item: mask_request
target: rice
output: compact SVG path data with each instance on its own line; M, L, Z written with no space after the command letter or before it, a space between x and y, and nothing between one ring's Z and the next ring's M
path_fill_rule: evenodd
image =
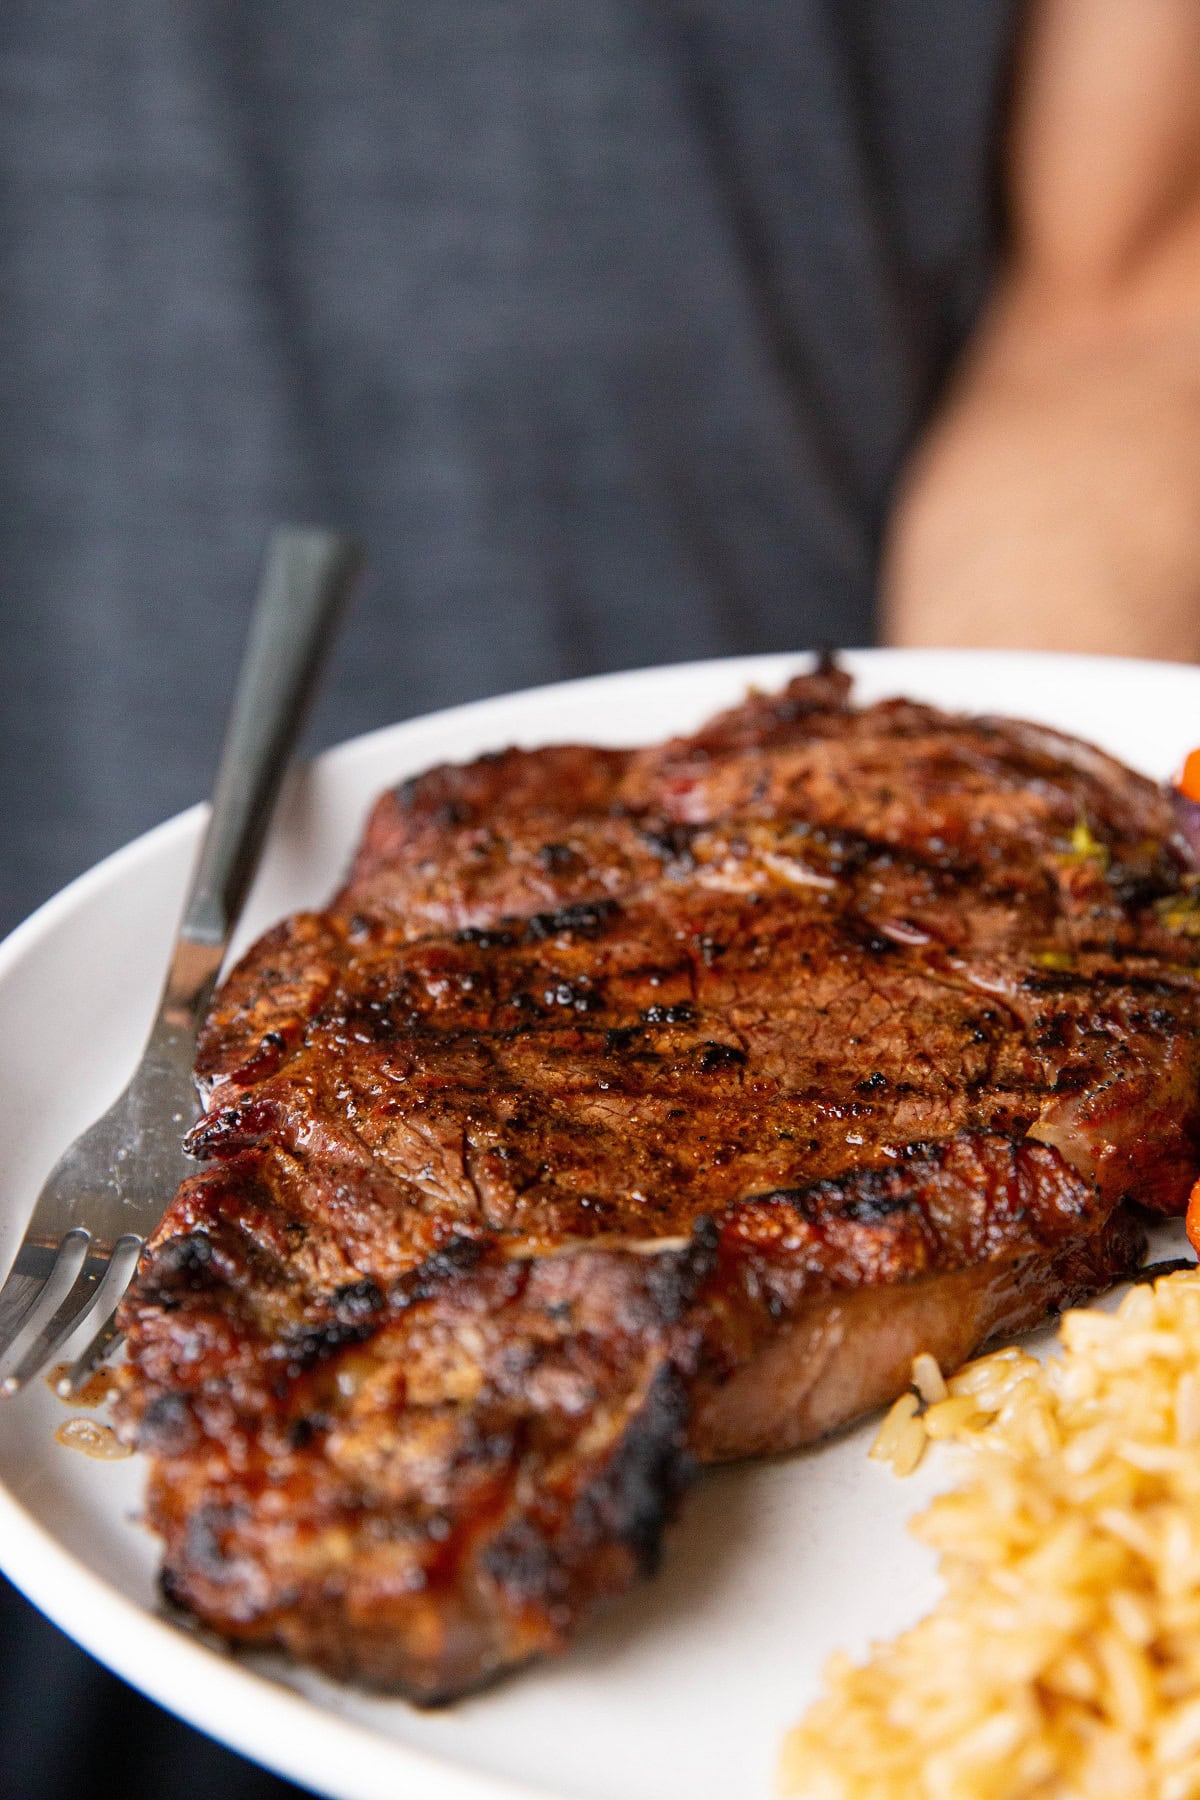
M912 1529L938 1552L945 1593L927 1618L856 1666L844 1655L831 1659L822 1695L785 1742L780 1773L783 1792L815 1800L1200 1800L1200 1273L1188 1271L1130 1291L1114 1314L1072 1311L1060 1322L1060 1355L1044 1365L1016 1348L982 1358L944 1383L932 1358L917 1358L914 1387L888 1414L871 1454L900 1470L916 1465L913 1434L967 1447L962 1479L915 1521Z
M928 1404L944 1402L948 1397L948 1388L941 1370L935 1358L928 1353L921 1353L912 1360L912 1381L921 1399Z
M869 1455L873 1459L888 1463L897 1475L907 1475L915 1469L925 1449L927 1437L922 1421L918 1417L919 1400L915 1394L905 1393L898 1398L885 1416Z

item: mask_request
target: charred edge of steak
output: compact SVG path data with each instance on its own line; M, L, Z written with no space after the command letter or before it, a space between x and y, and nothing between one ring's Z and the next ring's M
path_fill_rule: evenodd
M228 1343L225 1376L207 1359L196 1386L182 1388L195 1344L212 1324L194 1287L171 1309L143 1302L128 1315L133 1374L120 1405L124 1430L154 1456L148 1520L164 1539L164 1592L231 1642L279 1645L331 1672L431 1705L454 1697L537 1655L558 1651L595 1604L654 1572L666 1527L696 1469L687 1431L700 1334L691 1315L698 1291L713 1269L717 1235L705 1224L686 1248L654 1255L586 1250L528 1261L493 1259L426 1272L379 1306L363 1291L364 1317L276 1347L257 1343L249 1321ZM209 1299L229 1322L218 1292Z
M1063 1243L1092 1235L1114 1208L1088 1179L1077 1172L1055 1147L1027 1138L1014 1140L996 1132L964 1131L942 1143L905 1145L883 1166L852 1169L840 1177L750 1197L725 1211L721 1219L721 1257L735 1262L768 1311L778 1314L794 1303L832 1290L882 1286L1059 1248Z
M781 690L770 694L752 690L743 701L711 718L692 737L669 740L657 753L667 760L678 754L711 756L802 740L824 714L838 719L849 712L853 679L830 652L821 651L813 670L793 677Z
M929 1352L948 1373L990 1340L1009 1337L1043 1323L1047 1317L1134 1276L1147 1242L1141 1221L1129 1207L1090 1203L1076 1213L1080 1183L1062 1165L1063 1208L1042 1205L1043 1217L1023 1222L1011 1215L997 1242L975 1260L921 1269L911 1262L907 1279L883 1263L877 1281L807 1292L786 1264L759 1254L727 1264L717 1330L708 1331L700 1373L693 1389L692 1443L700 1460L713 1463L795 1448L840 1428L855 1417L895 1398L910 1382L913 1357ZM1055 1158L1046 1156L1039 1182L1046 1202ZM885 1215L880 1230L904 1217L899 1206Z
M229 1331L230 1306L196 1285L225 1266L218 1247L197 1255L194 1234L159 1252L174 1304L155 1307L148 1287L128 1319L135 1376L124 1403L127 1426L158 1457L151 1486L151 1521L166 1541L165 1582L173 1600L234 1641L277 1644L334 1673L435 1705L537 1656L558 1651L599 1600L654 1572L666 1527L700 1457L721 1458L801 1440L825 1419L808 1370L830 1308L865 1302L856 1354L883 1363L862 1388L858 1411L903 1385L914 1348L931 1348L949 1366L997 1326L1032 1323L1066 1286L1076 1298L1114 1258L1079 1255L1070 1234L1092 1236L1107 1210L1051 1147L968 1134L919 1149L895 1166L749 1200L722 1222L702 1220L684 1250L578 1249L521 1261L465 1243L384 1292L368 1281L337 1288L327 1326L262 1344L248 1323L227 1342L227 1371L194 1355L208 1328ZM732 1434L726 1401L748 1377L751 1391L785 1393L798 1381L793 1427L736 1402ZM933 1337L903 1347L902 1370L887 1363L887 1339L913 1295ZM943 1313L957 1335L950 1349L936 1334Z

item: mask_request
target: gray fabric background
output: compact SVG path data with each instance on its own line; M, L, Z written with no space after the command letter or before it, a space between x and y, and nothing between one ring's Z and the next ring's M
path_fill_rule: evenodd
M1014 13L1008 0L449 0L436 5L318 0L5 0L0 23L0 929L113 846L205 793L263 535L281 517L340 523L370 545L372 573L341 639L312 733L325 742L442 704L542 680L662 660L869 640L878 539L896 469L969 326L987 275L996 112ZM9 1595L0 1609L4 1793L17 1798L269 1793L271 1783L126 1696Z

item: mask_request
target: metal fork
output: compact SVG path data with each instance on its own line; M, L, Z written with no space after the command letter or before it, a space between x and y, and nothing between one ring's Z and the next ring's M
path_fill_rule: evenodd
M332 627L362 561L356 547L332 533L287 526L274 534L269 544L215 781L211 810L157 1014L140 1065L116 1103L69 1147L46 1180L0 1297L0 1368L21 1350L0 1384L0 1394L12 1395L34 1377L92 1313L101 1323L57 1386L71 1398L117 1339L115 1313L142 1248L189 1168L180 1140L198 1112L192 1069L197 1034L258 861L263 839ZM36 1333L24 1347L17 1344L27 1331Z

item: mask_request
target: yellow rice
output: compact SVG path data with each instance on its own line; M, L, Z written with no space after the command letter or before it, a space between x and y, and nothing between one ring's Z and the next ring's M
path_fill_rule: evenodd
M1200 1273L1186 1272L1131 1290L1114 1314L1072 1311L1060 1322L1061 1355L1044 1365L1016 1348L983 1358L949 1379L944 1400L925 1358L913 1374L926 1411L914 1393L891 1409L873 1453L899 1470L914 1466L913 1432L969 1446L961 1481L914 1522L914 1531L938 1551L945 1593L928 1617L858 1665L839 1655L827 1666L824 1693L784 1743L781 1790L815 1800L1200 1800Z

